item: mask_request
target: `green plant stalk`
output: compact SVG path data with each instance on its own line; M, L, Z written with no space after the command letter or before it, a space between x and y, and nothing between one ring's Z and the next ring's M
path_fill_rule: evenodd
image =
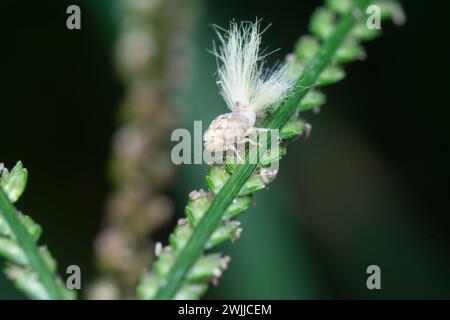
M218 226L226 209L238 195L241 188L254 172L259 165L254 161L250 161L247 157L245 164L239 166L218 194L212 203L183 250L180 253L165 280L155 295L155 299L169 299L173 298L183 281L186 275L199 257L211 235ZM305 67L305 71L297 82L296 87L301 88L299 92L291 97L272 114L263 127L271 129L277 129L281 130L286 123L295 113L299 102L303 99L311 87L315 85L322 71L331 61L339 47L347 37L357 21L352 9L341 20L333 34L329 37L311 62ZM368 0L360 0L356 7L363 10L368 4ZM268 144L264 149L271 148ZM264 153L265 149L260 151Z
M50 299L62 300L63 298L55 281L51 271L48 268L40 254L37 246L19 219L17 210L15 208L8 198L4 191L0 186L0 213L2 214L20 245L24 251L31 267L38 276L50 296Z

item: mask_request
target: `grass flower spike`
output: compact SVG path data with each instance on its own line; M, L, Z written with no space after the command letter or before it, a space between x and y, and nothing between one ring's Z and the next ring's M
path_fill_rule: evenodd
M14 207L14 203L18 201L27 186L28 172L19 161L10 172L0 164L0 257L6 258L5 273L25 295L32 299L72 299L76 298L76 292L68 290L62 280L57 273L57 263L50 253L47 247L38 244L43 229L31 217L20 212Z

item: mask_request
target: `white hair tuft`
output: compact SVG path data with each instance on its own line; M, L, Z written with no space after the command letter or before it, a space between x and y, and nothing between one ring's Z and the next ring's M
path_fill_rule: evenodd
M264 70L264 61L265 55L262 54L260 49L261 41L261 35L259 21L253 22L243 22L240 24L233 22L230 23L230 30L223 32L223 29L216 27L216 31L220 41L220 45L219 49L214 48L213 52L218 60L218 83L220 87L222 96L230 109L235 112L250 111L255 113L286 97L292 89L295 79L289 71L289 68L285 66L279 66L270 70Z

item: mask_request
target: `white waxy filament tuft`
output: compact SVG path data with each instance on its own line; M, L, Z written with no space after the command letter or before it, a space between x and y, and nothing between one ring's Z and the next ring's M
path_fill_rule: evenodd
M230 28L227 32L217 28L216 29L220 43L219 49L214 48L213 52L218 60L218 83L220 87L223 98L230 109L234 112L250 111L256 113L279 101L287 96L290 92L294 84L295 80L287 66L279 66L266 71L264 68L264 56L261 52L261 35L259 21L255 22L244 22L240 24L233 22L230 23Z

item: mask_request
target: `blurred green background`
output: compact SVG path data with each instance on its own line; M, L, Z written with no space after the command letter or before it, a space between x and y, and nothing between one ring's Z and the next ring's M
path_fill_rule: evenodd
M232 257L232 263L217 287L210 288L207 298L264 299L346 298L450 298L450 222L448 194L450 173L449 160L449 98L450 70L448 41L449 2L436 1L404 1L408 20L405 26L396 29L389 22L383 25L384 35L367 45L368 60L349 65L347 79L326 90L328 101L319 115L306 114L313 127L311 140L291 143L278 177L268 190L256 194L256 204L242 218L244 231L238 242L220 248ZM20 159L30 171L29 185L18 206L44 227L42 242L48 245L59 262L61 273L70 264L81 265L84 287L94 278L93 241L100 227L105 198L110 188L106 168L118 105L124 89L113 67L113 52L117 27L112 11L114 1L5 0L0 3L0 105L0 161L11 167ZM209 0L204 2L193 35L192 73L182 97L188 109L178 110L181 126L192 130L194 120L210 121L226 109L218 94L214 76L215 60L208 52L213 34L210 23L226 26L230 19L249 20L260 17L273 26L264 34L264 43L271 48L283 48L269 58L275 62L290 52L297 38L306 32L310 14L322 1ZM206 167L198 165L180 165L171 192L176 201L177 215L181 216L189 190L205 186ZM66 30L66 7L77 3L82 9L82 31ZM369 291L366 287L366 267L372 264L381 266L381 290ZM23 298L2 273L0 279L0 298ZM165 241L172 225L158 235Z

